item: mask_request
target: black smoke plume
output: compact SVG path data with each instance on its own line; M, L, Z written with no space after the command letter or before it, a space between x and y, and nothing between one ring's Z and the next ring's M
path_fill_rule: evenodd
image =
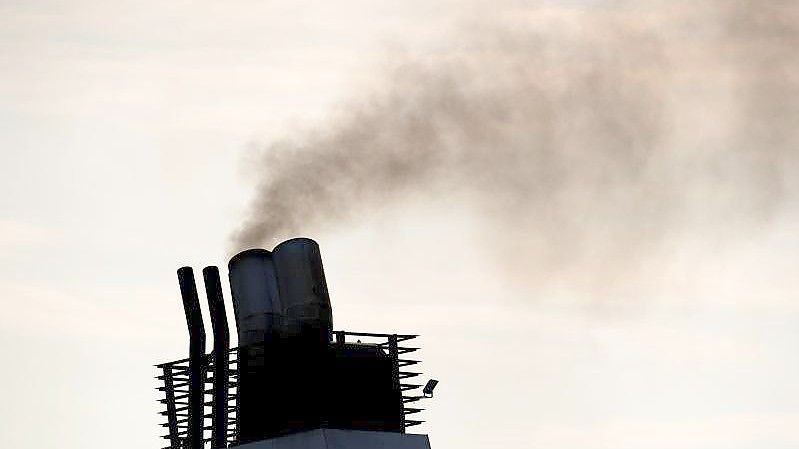
M602 2L581 9L535 8L518 10L510 17L482 18L454 37L448 51L415 55L394 63L377 90L354 98L347 113L264 147L258 167L259 183L247 218L232 238L235 249L260 245L275 238L306 233L321 224L353 222L359 215L408 194L464 200L491 223L491 234L525 243L516 251L543 257L551 264L569 264L586 257L636 261L676 235L718 235L764 226L785 207L796 203L799 143L799 3L790 1Z

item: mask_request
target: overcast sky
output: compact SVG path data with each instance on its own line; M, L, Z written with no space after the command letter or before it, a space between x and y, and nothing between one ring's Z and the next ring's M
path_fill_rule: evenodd
M185 357L187 341L175 271L180 266L226 265L231 236L248 212L258 171L258 154L273 141L324 122L381 85L381 73L409 55L434 59L460 48L453 37L480 33L480 25L497 18L592 14L604 9L598 1L390 1L62 2L0 0L0 291L3 312L0 316L0 439L8 448L133 449L161 447L154 363ZM503 233L468 205L440 196L410 195L340 223L316 226L313 237L321 244L337 330L420 333L425 374L442 380L417 431L429 434L434 449L519 448L578 449L785 449L799 447L799 291L797 198L792 195L759 231L722 239L679 240L665 260L652 255L634 278L617 279L609 292L582 275L532 285L517 278L531 266L516 263L509 277L496 256L518 262L507 243L493 247L485 232ZM656 17L670 11L641 2L624 20L659 23L661 36L682 25ZM677 79L704 73L690 65ZM705 29L700 15L690 26Z

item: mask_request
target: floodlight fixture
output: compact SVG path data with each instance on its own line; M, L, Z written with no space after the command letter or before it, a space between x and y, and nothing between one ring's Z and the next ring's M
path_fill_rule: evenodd
M432 398L433 396L433 392L439 381L434 379L430 379L426 384L423 389L423 394L425 398Z

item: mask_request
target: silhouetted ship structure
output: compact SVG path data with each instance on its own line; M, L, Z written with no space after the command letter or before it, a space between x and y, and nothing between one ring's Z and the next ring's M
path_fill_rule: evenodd
M273 250L251 249L235 255L229 262L229 278L239 345L232 349L218 267L205 267L203 275L213 336L212 352L206 354L206 337L193 270L189 267L179 268L178 276L189 333L189 358L159 365L162 386L166 434L169 445L164 449L243 448L358 448L415 449L430 448L427 436L405 434L406 429L423 421L407 418L423 410L412 406L425 397L431 397L436 381L430 380L421 393L422 385L411 382L421 374L407 369L420 362L407 357L419 348L406 346L417 335L406 335L333 331L331 306L318 245L312 239L298 238L279 243Z

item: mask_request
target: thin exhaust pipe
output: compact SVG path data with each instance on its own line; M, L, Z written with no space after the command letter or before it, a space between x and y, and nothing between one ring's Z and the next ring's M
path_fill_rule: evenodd
M203 269L203 275L208 302L214 340L213 347L213 388L212 429L211 444L212 449L223 448L227 447L229 371L229 331L218 267L210 266Z
M177 272L190 340L189 345L189 392L188 441L190 449L203 449L203 424L205 367L205 348L206 338L193 271L191 267L182 267Z

